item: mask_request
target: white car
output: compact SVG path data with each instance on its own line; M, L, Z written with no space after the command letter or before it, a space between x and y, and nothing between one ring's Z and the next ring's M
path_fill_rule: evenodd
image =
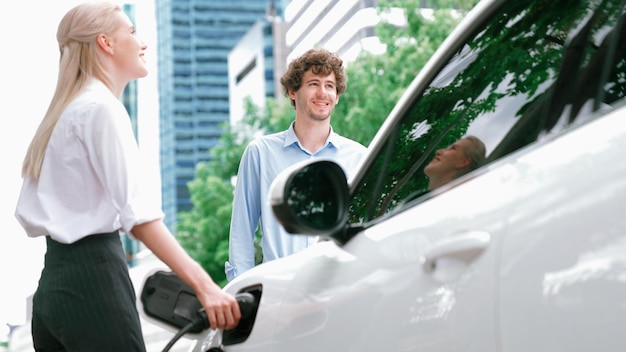
M206 330L191 335L198 341L193 351L285 352L326 351L346 352L471 351L481 352L626 351L626 82L626 29L625 0L489 0L480 2L447 39L416 78L381 127L355 177L347 181L337 164L319 159L283 172L273 185L272 205L282 224L293 233L321 235L325 240L295 255L261 265L237 277L224 288L232 294L251 293L254 299L240 326L232 331ZM432 191L422 192L428 182L423 170L436 151L466 135L478 136L487 146L487 161L483 166Z

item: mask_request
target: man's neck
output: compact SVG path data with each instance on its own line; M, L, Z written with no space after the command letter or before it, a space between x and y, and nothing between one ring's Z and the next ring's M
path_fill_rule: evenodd
M294 126L294 131L298 139L302 146L312 153L316 152L325 145L327 139L330 133L330 125L328 120L320 121L314 121L300 120L296 119Z

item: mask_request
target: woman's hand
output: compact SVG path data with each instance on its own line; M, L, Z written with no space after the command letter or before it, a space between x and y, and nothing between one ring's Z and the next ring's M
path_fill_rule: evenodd
M189 256L164 224L161 219L156 220L134 226L131 232L133 236L142 242L182 280L192 288L205 310L211 329L231 329L237 326L241 317L241 313L235 297L223 291L200 265Z

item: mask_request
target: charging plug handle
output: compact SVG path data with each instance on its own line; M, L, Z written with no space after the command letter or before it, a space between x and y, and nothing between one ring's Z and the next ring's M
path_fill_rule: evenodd
M255 301L255 296L248 292L243 292L236 295L235 298L237 300L241 313L241 320L244 320L250 317L254 313ZM204 330L210 328L210 324L206 313L204 308L201 308L196 316L192 322L194 328L198 328Z

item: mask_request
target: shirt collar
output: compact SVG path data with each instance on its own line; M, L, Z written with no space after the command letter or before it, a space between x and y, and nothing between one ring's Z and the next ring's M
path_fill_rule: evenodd
M89 80L86 84L85 87L86 90L92 90L97 91L101 93L107 92L113 95L113 94L106 84L100 80L92 77Z
M290 124L290 126L285 136L284 147L287 147L297 143L298 147L304 150L296 134L294 129L295 121ZM339 149L338 136L330 125L330 132L329 136L326 141L325 145L320 150L324 149L330 146Z

